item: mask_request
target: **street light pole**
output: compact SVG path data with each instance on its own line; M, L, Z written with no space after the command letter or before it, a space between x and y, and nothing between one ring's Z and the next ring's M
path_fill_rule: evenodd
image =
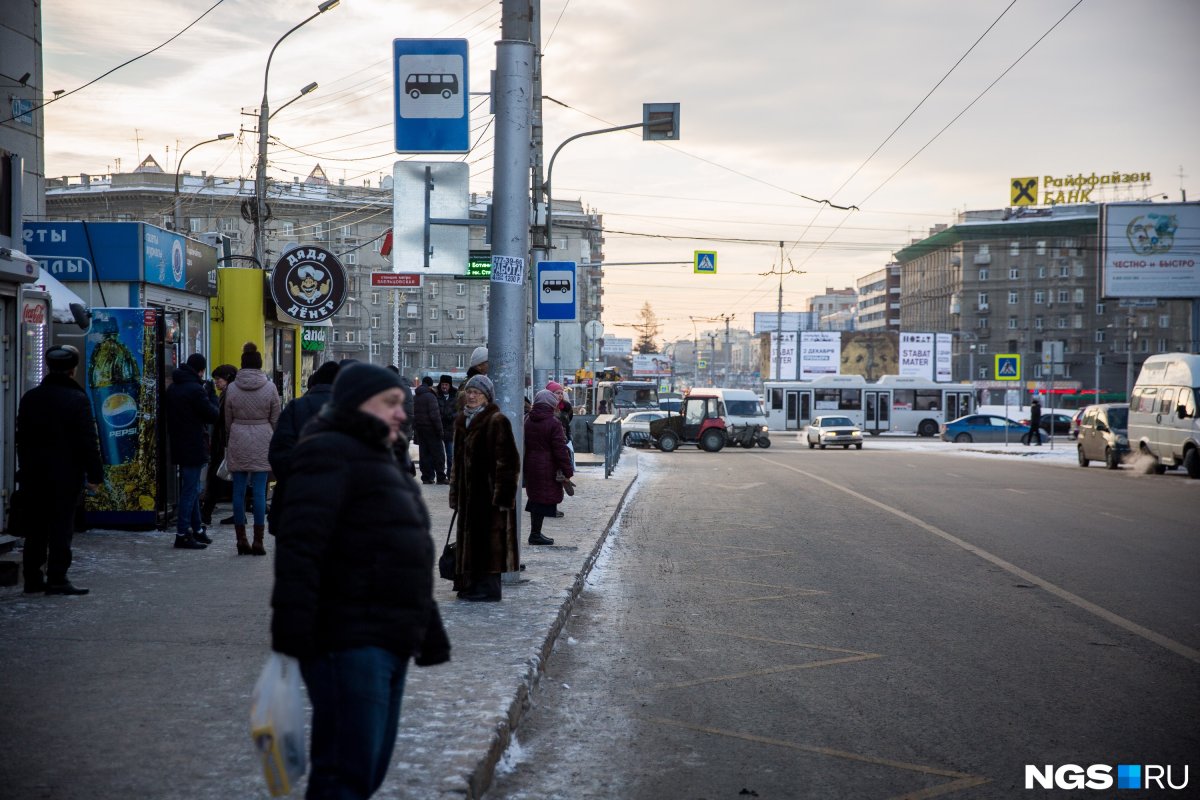
M174 184L173 209L173 226L175 231L178 231L180 226L180 205L181 201L180 192L180 177L182 164L187 155L193 150L205 144L216 142L233 138L234 133L220 133L215 138L199 142L186 150L178 159L175 173Z
M316 12L289 30L275 42L269 53L264 72L264 88L259 112L258 151L255 178L254 255L261 269L266 269L266 262L264 240L264 227L266 215L266 177L268 125L271 116L269 108L268 93L269 70L275 50L291 34L325 12L337 6L341 0L326 0L319 5Z

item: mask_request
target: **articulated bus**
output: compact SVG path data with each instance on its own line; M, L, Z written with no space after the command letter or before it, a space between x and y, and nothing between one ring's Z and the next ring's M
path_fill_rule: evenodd
M807 381L766 381L768 425L771 430L803 430L814 416L835 413L849 417L866 432L876 435L885 432L913 433L922 436L936 436L942 423L970 413L975 407L973 388L968 384L939 383L907 376L885 375L872 384L859 375L830 375Z

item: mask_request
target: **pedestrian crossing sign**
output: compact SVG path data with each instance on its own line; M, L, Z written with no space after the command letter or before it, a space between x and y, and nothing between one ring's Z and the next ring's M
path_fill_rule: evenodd
M1020 358L1020 354L995 354L995 372L996 380L1001 380L1016 381L1020 380L1021 371Z
M717 271L717 253L714 251L694 251L694 273L701 274L715 274Z

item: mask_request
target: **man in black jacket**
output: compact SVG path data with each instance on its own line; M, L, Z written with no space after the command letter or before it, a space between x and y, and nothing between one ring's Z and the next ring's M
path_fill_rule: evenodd
M332 386L339 370L339 362L328 361L322 364L309 378L308 389L304 395L289 402L282 411L270 441L268 457L276 482L268 517L271 535L277 535L283 499L291 469L291 455L302 434L305 425L318 414L322 407L332 399Z
M443 438L442 414L437 395L433 389L433 382L431 376L425 376L415 390L414 409L414 428L419 451L419 463L422 484L432 484L436 481L440 485L448 485Z
M177 509L177 532L173 547L181 549L204 549L211 541L202 522L200 506L200 480L209 458L205 427L216 422L219 414L216 396L211 384L205 384L201 378L207 365L205 357L197 352L188 356L184 367L173 370L171 383L166 392L166 408L171 459L180 469L180 491Z
M78 350L69 346L54 346L45 352L45 361L48 372L40 385L28 391L21 399L17 417L16 442L26 541L23 558L24 590L27 594L42 592L51 595L84 595L89 590L71 585L66 576L72 560L73 517L86 480L88 492L95 492L103 480L103 469L95 423L86 393L73 377L80 360Z
M453 378L447 374L441 374L437 390L437 397L441 413L442 429L442 437L445 455L445 461L448 471L453 462L453 452L454 422L457 411L457 391L453 385Z
M333 387L332 399L309 425L292 454L289 484L277 539L271 625L273 650L298 658L313 709L308 797L370 797L383 783L394 748L408 661L425 667L450 660L450 647L433 594L433 543L428 512L415 479L399 470L391 449L399 434L406 390L398 375L378 366L359 363L341 368Z

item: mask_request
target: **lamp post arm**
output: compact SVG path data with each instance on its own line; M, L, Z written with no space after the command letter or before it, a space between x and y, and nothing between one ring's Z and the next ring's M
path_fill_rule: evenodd
M262 105L266 109L268 101L267 98L269 70L274 53L277 48L288 36L324 12L318 11L313 14L289 30L277 40L270 51L264 72L264 85Z
M178 159L174 179L173 225L177 232L179 228L180 202L180 179L182 164L184 160L191 151L203 145L232 138L234 134L223 134L214 138L199 142L186 150Z

